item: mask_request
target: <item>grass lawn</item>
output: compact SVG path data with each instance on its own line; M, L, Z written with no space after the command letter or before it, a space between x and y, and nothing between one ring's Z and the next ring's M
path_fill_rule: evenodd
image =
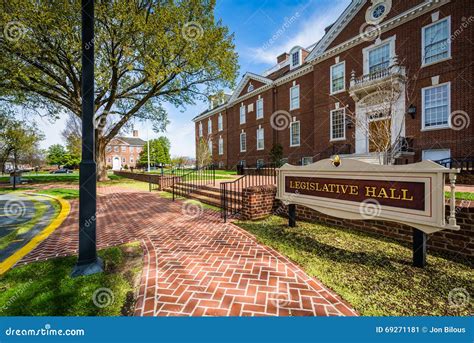
M68 200L75 199L79 198L79 190L75 189L57 188L53 189L51 189L39 190L38 193L42 194L55 196L64 199Z
M236 222L240 227L255 235L260 242L272 247L298 264L310 275L316 277L346 300L362 315L382 316L471 315L473 310L473 303L459 307L451 306L448 300L449 292L456 288L464 289L472 296L474 292L474 271L472 261L454 261L432 254L428 254L428 266L422 269L411 266L412 252L410 248L391 240L366 233L299 221L296 228L287 227L287 220L273 215L267 219L253 222L247 221Z
M76 261L76 257L68 257L33 263L15 268L0 277L0 315L7 316L106 316L129 315L133 314L136 292L142 267L142 250L138 242L110 248L99 251L99 255L103 258L105 265L105 273L83 277L71 278L70 274ZM101 288L109 289L108 291L96 293L104 295L104 300L109 301L109 306L99 307L94 304L94 292ZM104 304L98 296L96 302L100 305Z
M455 198L459 200L467 200L474 201L474 193L470 192L455 192ZM450 192L445 192L445 197L449 200L451 196Z

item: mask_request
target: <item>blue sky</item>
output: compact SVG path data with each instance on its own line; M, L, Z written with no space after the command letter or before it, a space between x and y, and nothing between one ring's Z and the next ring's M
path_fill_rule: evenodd
M215 14L235 35L236 48L239 55L240 74L239 79L247 71L261 73L275 64L277 55L289 50L296 45L307 47L320 39L324 32L324 28L333 23L348 5L351 0L269 0L259 1L217 0ZM187 107L184 112L171 106L166 106L170 122L166 132L161 134L167 136L171 142L171 155L181 155L194 156L195 152L194 139L194 125L191 120L194 116L208 108L206 103L198 103ZM60 133L64 127L64 120L58 120L53 124L46 120L39 118L38 123L47 138L42 142L42 147L46 148L52 144L63 143ZM147 139L147 130L146 125L136 125L141 138ZM149 129L148 138L159 136ZM279 30L284 32L278 35Z

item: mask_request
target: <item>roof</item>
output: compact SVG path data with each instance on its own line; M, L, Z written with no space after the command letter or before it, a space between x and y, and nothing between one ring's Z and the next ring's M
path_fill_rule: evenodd
M146 143L147 142L141 139L142 138L132 137L122 137L118 136L114 138L117 139L118 139L130 145L135 146L144 146Z

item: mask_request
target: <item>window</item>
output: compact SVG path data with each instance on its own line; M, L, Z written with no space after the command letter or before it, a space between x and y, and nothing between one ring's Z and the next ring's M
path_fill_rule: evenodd
M244 132L243 131L240 135L240 150L241 152L245 152L246 150L246 133Z
M109 158L111 157L107 158L107 162L110 163L111 163L111 158Z
M259 119L263 118L264 113L263 108L263 99L258 99L256 103L256 107L257 109L256 114L256 118Z
M257 168L264 167L265 164L264 159L257 159L256 164L256 166Z
M218 131L222 131L223 129L223 119L222 114L219 114L218 117Z
M246 120L245 106L242 104L240 108L240 124L245 124Z
M208 144L208 149L210 154L212 154L213 147L212 140L209 139Z
M292 65L295 66L299 65L299 56L300 52L299 50L295 52L292 55Z
M111 152L112 151L112 147L108 146L107 145L106 152Z
M126 152L126 147L124 146L122 146L121 149L122 152Z
M130 156L130 163L133 163L134 161L134 157L132 156Z
M299 85L294 85L294 86L290 88L290 110L294 110L299 108L300 106L300 98L299 100L300 92Z
M119 152L119 147L117 146L114 147L114 152Z
M224 142L222 137L220 137L218 143L218 151L219 155L223 155L224 151Z
M342 91L345 89L345 62L342 62L331 66L330 70L331 76L330 74L331 80L330 87L331 87L330 91L332 95L333 94Z
M200 122L199 125L199 137L202 137L203 135L203 129L202 122Z
M263 150L264 148L264 130L263 128L259 128L258 130L257 128L257 150Z
M124 163L126 162L126 158L124 156L122 159L123 164Z
M373 9L372 13L372 17L375 19L378 19L385 13L386 9L385 4L382 4L384 3L378 5Z
M255 89L253 84L251 83L249 83L249 85L247 89L247 92L251 92Z
M211 134L212 132L212 122L210 118L209 117L208 124L208 134Z
M313 157L303 157L301 163L303 166L313 163Z
M422 159L424 160L428 160L437 161L450 158L451 157L450 150L451 149L430 149L428 150L423 150L422 153Z
M422 28L422 64L430 64L449 58L451 53L450 48L450 17L447 18Z
M423 111L422 109L423 125L424 129L449 127L450 107L450 83L446 83L441 85L426 88L422 89L422 95Z
M141 152L141 148L137 147L136 150L137 153L140 153Z
M245 167L246 165L246 161L245 160L241 160L237 163L240 165Z
M298 121L294 121L296 122L292 122L290 126L290 145L291 147L300 145L300 122Z
M336 140L341 140L345 139L345 110L343 109L338 109L330 112L330 139L331 141Z
M368 59L369 67L369 74L371 74L387 68L389 67L390 63L390 45L391 44L387 43L383 45L373 49L369 51Z

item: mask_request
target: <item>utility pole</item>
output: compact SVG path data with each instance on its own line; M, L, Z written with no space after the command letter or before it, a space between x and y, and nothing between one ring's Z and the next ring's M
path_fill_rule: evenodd
M149 133L148 124L147 127L147 151L148 167L148 173L150 173L150 146L149 137Z
M94 0L82 0L81 4L82 20L82 82L81 86L82 96L82 159L80 164L79 197L79 248L78 261L72 272L73 277L93 274L98 273L103 271L103 263L97 255L96 236L96 179L97 173L95 159L94 97Z

